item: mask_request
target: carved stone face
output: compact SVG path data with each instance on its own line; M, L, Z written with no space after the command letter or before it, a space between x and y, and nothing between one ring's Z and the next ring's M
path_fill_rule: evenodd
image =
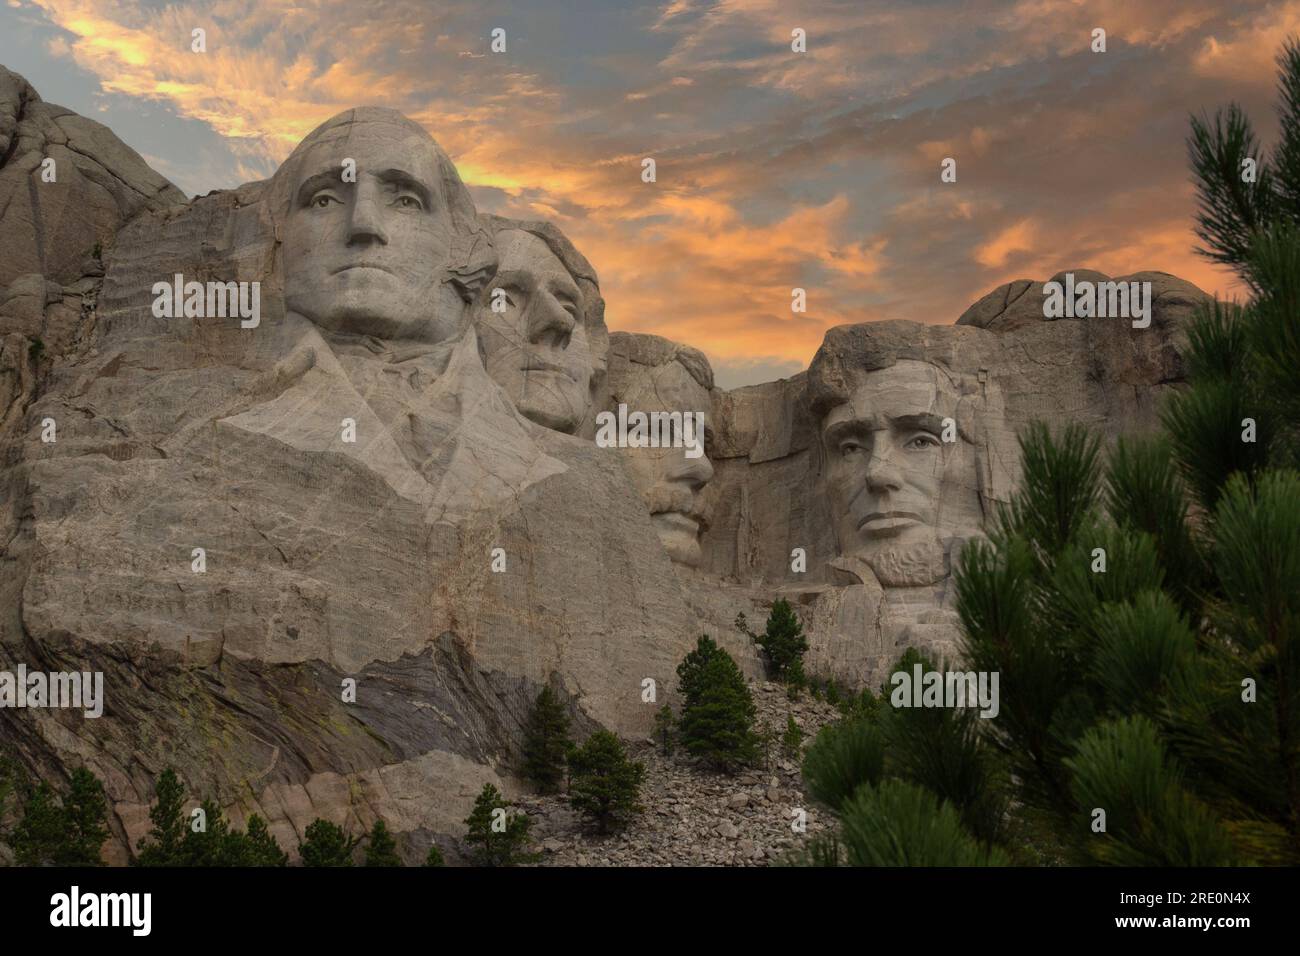
M299 157L290 186L290 206L282 240L286 306L325 329L394 339L445 340L458 331L461 316L453 294L444 288L452 236L452 221L442 189L437 153L432 141L412 128L380 120L366 120L330 128ZM343 181L343 160L355 159L356 183Z
M707 455L689 458L685 448L621 448L634 480L648 506L657 534L672 560L690 566L697 566L701 558L699 535L707 526L707 519L701 508L700 491L713 477L713 469ZM711 408L710 395L678 361L672 361L647 371L643 380L623 398L630 411L703 412L707 415Z
M590 335L582 320L583 301L576 281L542 239L523 230L503 230L496 235L499 263L495 278L485 286L474 316L487 373L508 393L521 413L538 424L564 433L573 433L585 417L590 401L590 386L594 371ZM505 310L493 311L494 300Z
M946 375L933 364L906 359L888 368L868 373L849 401L831 410L822 421L822 438L826 461L826 487L841 555L859 557L873 566L886 586L931 583L942 573L942 540L979 529L982 517L973 445L961 437L950 443L943 442L944 418L957 418L958 394Z

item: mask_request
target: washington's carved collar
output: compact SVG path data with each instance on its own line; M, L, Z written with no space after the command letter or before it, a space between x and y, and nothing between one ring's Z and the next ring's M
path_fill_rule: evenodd
M444 367L460 337L447 341L432 343L407 340L392 341L381 339L375 336L327 332L322 331L321 336L337 354L369 355L389 364L398 364L414 361Z

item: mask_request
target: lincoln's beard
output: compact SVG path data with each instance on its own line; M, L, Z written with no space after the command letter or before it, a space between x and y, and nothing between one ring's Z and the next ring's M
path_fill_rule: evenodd
M872 569L881 585L887 587L911 587L931 585L945 579L950 573L947 545L936 534L923 539L905 544L886 545L861 556Z

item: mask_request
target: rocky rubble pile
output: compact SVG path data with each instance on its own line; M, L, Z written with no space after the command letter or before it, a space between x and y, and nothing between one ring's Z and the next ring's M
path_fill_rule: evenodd
M570 808L566 795L524 796L514 802L534 819L533 837L546 866L766 866L834 823L823 808L815 806L804 791L797 758L784 754L779 741L773 742L767 763L760 759L758 767L729 777L700 767L678 749L666 758L652 740L644 740L628 746L632 756L645 764L647 772L641 801L646 811L623 832L605 837L584 831L580 817ZM750 682L758 714L756 728L765 723L780 735L790 714L805 735L802 746L806 747L821 728L839 717L837 707L803 693L798 700L789 700L784 686L767 682ZM805 833L792 830L797 810L807 811Z

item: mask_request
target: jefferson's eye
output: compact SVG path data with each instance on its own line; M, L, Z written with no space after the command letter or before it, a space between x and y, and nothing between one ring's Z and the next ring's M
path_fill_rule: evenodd
M400 208L418 210L423 209L423 206L419 199L411 195L402 195L397 198L396 203Z

